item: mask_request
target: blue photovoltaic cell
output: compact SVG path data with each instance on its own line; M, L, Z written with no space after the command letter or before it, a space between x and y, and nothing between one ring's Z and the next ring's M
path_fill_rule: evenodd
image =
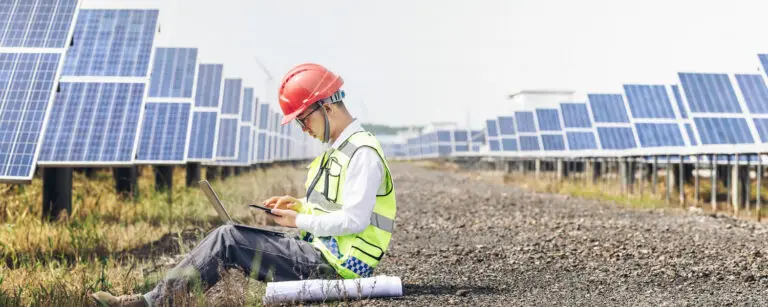
M454 141L457 142L468 142L468 136L467 131L461 130L457 131L454 131Z
M622 150L636 147L634 136L631 128L621 127L597 127L602 149L607 150Z
M753 120L762 143L768 143L768 119L762 118L756 118Z
M70 28L72 24L78 1L74 0L61 0L57 1L47 0L2 0L0 4L0 47L52 48L65 48Z
M499 151L501 150L499 141L497 140L493 140L489 141L490 150L493 151Z
M498 130L496 124L496 120L486 120L486 127L487 135L490 137L496 137L500 134L498 134Z
M520 136L519 138L519 142L520 150L523 151L537 151L541 148L539 148L539 144L538 137L534 136Z
M567 128L591 128L592 126L588 111L585 103L561 103L561 108L564 121L564 126Z
M258 151L257 159L260 163L266 161L267 153L267 148L268 148L267 144L266 133L262 132L258 132L258 142L257 153Z
M222 64L200 64L198 70L198 74L195 98L195 107L219 107L221 92L221 86L223 66Z
M657 147L680 146L684 146L685 144L678 124L674 123L637 123L636 128L641 147Z
M542 134L541 136L542 140L542 144L545 151L560 151L565 150L565 146L563 136L558 134L556 135L552 135Z
M533 112L529 111L519 111L515 113L515 118L517 122L517 129L519 133L536 132L537 130L534 121Z
M768 74L768 54L762 54L758 55L763 67L765 73Z
M768 113L768 89L764 81L763 76L759 75L753 75L737 74L736 76L737 82L746 102L748 108L751 113L758 114L764 114Z
M684 124L686 131L688 137L692 146L697 146L698 144L698 143L694 134L691 124L685 123L687 124Z
M748 127L747 121L743 118L693 118L699 134L701 143L705 145L718 144L742 144L755 143Z
M451 135L450 131L438 131L437 133L438 141L441 142L450 142L451 140Z
M129 162L133 160L134 141L138 130L139 115L145 89L145 83L60 82L61 90L56 96L46 130L40 160L61 162L65 161L106 162Z
M249 164L250 150L251 129L250 125L240 125L239 145L237 163L242 164Z
M680 89L678 85L672 85L671 87L678 110L682 119L688 119L687 110L684 105L681 94Z
M438 148L438 154L441 156L448 156L452 154L452 149L450 145L440 145Z
M243 90L243 112L241 112L241 122L251 122L253 119L253 109L254 105L253 104L254 100L253 97L254 93L254 89L250 87L245 87Z
M592 150L597 149L596 139L595 141L594 133L590 132L566 132L566 136L568 140L568 144L569 150Z
M158 10L125 10L103 9L81 9L76 22L73 43L66 54L62 75L69 76L107 76L144 77L148 75L151 53L156 31L157 24Z
M515 133L514 118L512 117L498 117L498 124L500 131L501 135L515 135L516 131Z
M236 158L237 153L236 150L236 142L238 135L238 119L223 118L220 119L217 151L216 158Z
M474 143L484 144L486 139L486 137L482 130L475 130L473 131L471 131L471 141Z
M517 151L517 140L513 138L502 138L502 147L503 151Z
M743 113L738 101L733 87L728 76L724 74L683 73L682 73L678 74L687 100L690 112L730 113Z
M30 178L34 170L34 156L39 146L45 113L54 87L56 72L59 65L61 55L56 53L44 53L40 54L32 53L23 54L13 53L0 53L0 178L9 177L17 177Z
M536 112L540 131L561 131L562 129L560 122L559 115L557 109L536 109Z
M145 109L137 156L137 160L148 161L184 161L191 106L189 103L147 103Z
M221 114L240 114L240 110L242 89L242 79L224 79L224 89L222 101L222 105Z
M193 159L210 160L214 160L214 148L217 116L217 112L211 111L194 111L189 143L188 158Z
M629 121L628 114L624 104L622 95L618 94L588 94L588 98L594 119L595 123L628 123Z
M266 105L261 105L261 111L258 113L260 114L259 125L258 124L259 129L265 131L268 129L269 125L269 116L270 114L269 105L264 104Z
M197 48L156 48L152 73L150 79L149 97L188 98L192 98L192 90L197 62Z
M664 85L624 85L624 89L626 94L628 104L634 118L661 118L674 119L675 117L671 102L667 93Z

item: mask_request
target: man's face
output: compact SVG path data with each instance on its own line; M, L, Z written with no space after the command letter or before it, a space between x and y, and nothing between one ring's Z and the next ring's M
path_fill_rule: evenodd
M310 135L314 138L322 141L324 136L324 121L321 108L323 107L318 104L314 104L302 112L296 119L300 124L302 130Z

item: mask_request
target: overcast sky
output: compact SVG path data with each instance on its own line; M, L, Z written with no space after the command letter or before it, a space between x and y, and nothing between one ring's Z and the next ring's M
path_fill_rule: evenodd
M247 85L255 87L259 98L274 103L279 80L293 65L312 61L326 66L344 77L348 104L355 116L366 122L395 125L426 124L433 121L454 121L463 126L469 119L472 127L481 128L485 118L495 116L508 104L507 95L523 89L567 89L582 92L620 91L622 83L674 83L678 71L721 72L758 72L757 53L768 53L767 1L763 0L654 0L632 1L608 0L466 0L400 0L378 1L341 0L83 0L83 8L120 5L156 7L160 9L161 31L156 46L198 47L201 61L205 63L224 63L226 77L242 77ZM265 91L265 75L258 67L255 56L265 64L275 78Z

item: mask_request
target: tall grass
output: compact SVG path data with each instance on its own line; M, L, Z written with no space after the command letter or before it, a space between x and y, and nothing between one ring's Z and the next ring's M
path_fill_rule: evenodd
M123 200L114 193L114 183L110 170L99 171L92 180L79 173L74 173L72 213L62 213L53 223L42 220L42 182L37 178L29 185L0 185L0 276L0 306L25 305L85 305L88 292L108 290L118 293L136 293L148 291L169 267L200 238L220 223L217 215L199 189L185 187L185 174L182 168L175 169L171 194L154 192L152 170L146 166L139 179L139 197L134 200ZM246 224L261 225L268 221L263 213L247 208L246 203L262 200L270 196L287 194L301 196L302 171L294 168L276 167L247 173L221 181L214 181L212 185L232 216Z

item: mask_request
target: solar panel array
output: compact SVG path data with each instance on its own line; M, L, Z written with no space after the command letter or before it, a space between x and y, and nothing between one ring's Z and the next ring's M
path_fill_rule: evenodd
M261 127L257 120L259 107L253 88L243 86L243 80L238 78L224 79L222 64L199 64L197 48L155 47L156 35L159 31L159 9L82 9L78 0L11 0L0 2L0 182L29 182L38 164L51 167L96 166L123 166L135 164L183 164L189 162L202 162L208 165L232 165L245 166L261 161L273 161L310 158L318 153L318 143L313 142L294 125L281 127L276 123L280 115L265 105L270 117L268 126ZM266 160L259 159L259 151L269 155Z
M768 85L765 74L736 74L679 72L679 84L624 84L621 91L610 93L586 93L584 101L562 101L558 103L518 109L486 120L481 134L469 136L464 128L453 131L451 153L438 152L438 156L565 157L590 157L653 156L719 154L718 161L727 161L728 155L741 154L740 160L756 159L755 153L763 152L768 139ZM386 145L398 158L429 157L434 150L430 133L411 136L398 144ZM466 147L467 139L484 139L481 150ZM768 71L768 54L760 54L757 58L764 70Z
M148 85L149 69L156 30L158 26L158 10L126 10L82 9L79 13L75 26L73 43L66 54L60 86L61 90L54 101L43 144L40 164L51 165L128 165L133 163L136 151L137 138Z
M0 180L7 182L21 182L31 180L39 157L41 142L51 103L58 85L64 56L70 40L79 2L75 0L66 0L54 2L42 0L17 0L0 2Z

